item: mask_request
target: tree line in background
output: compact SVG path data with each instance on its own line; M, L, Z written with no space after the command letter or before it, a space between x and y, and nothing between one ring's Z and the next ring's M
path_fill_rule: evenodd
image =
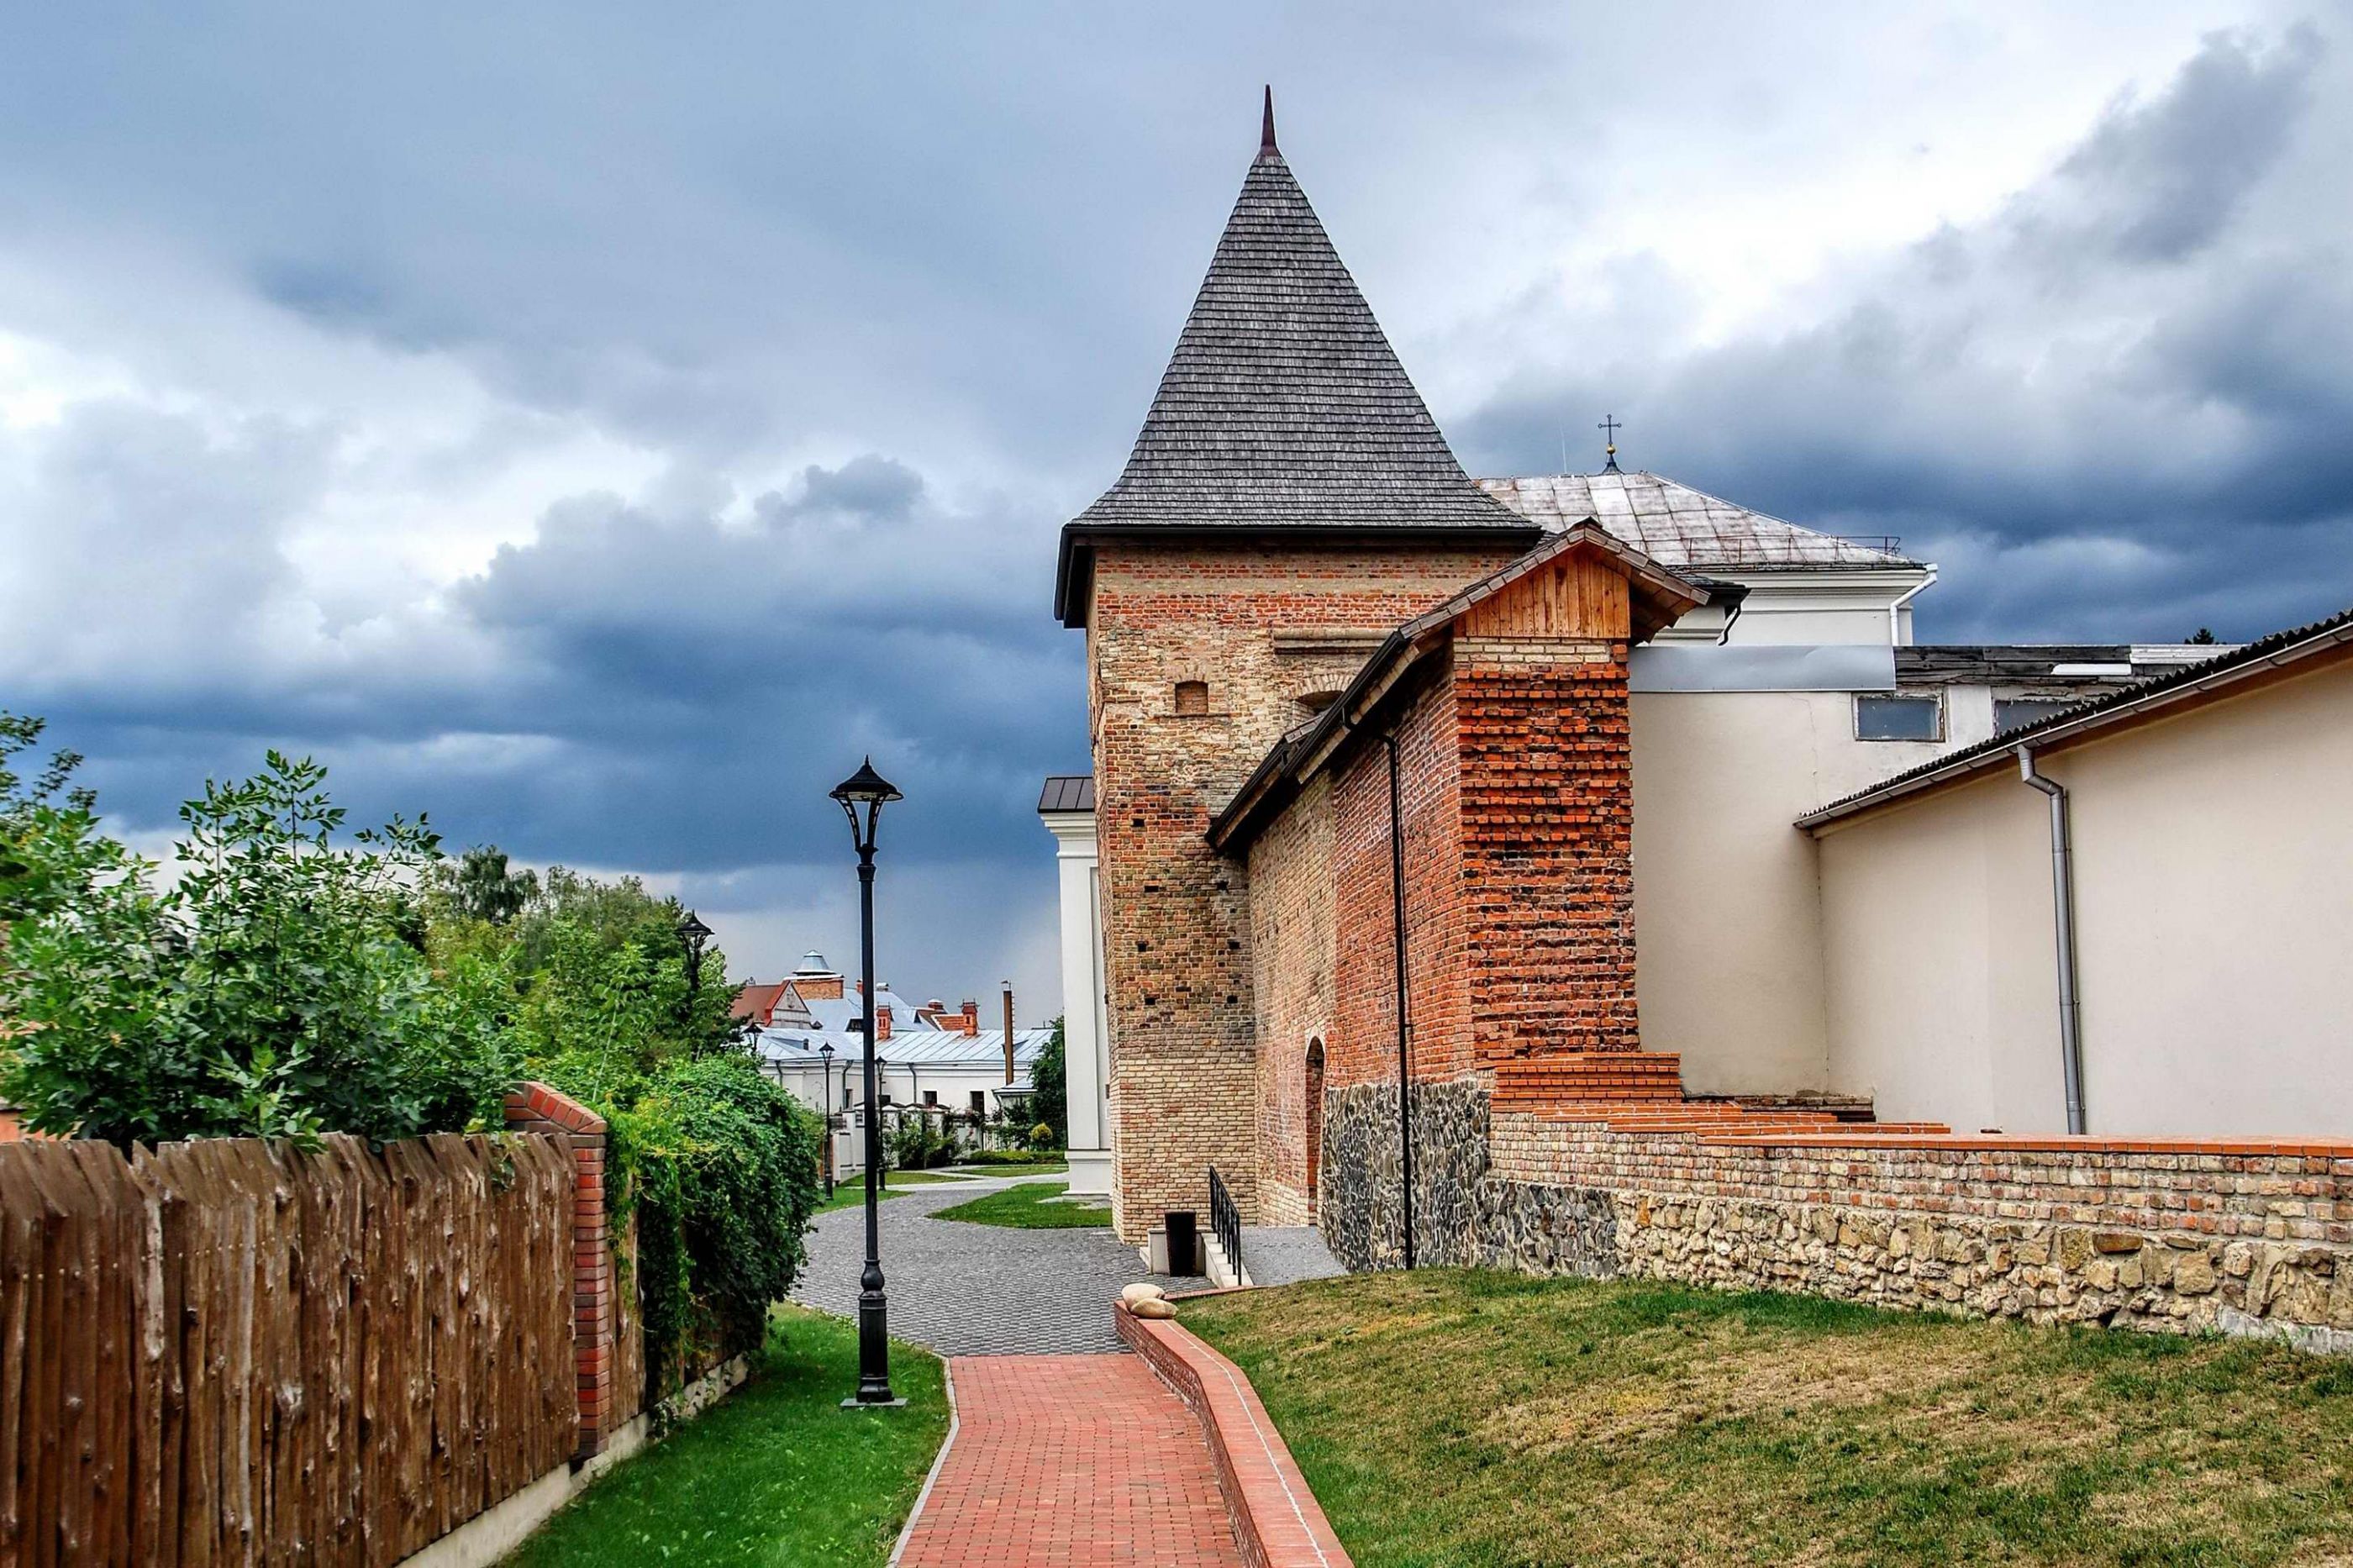
M35 1131L127 1144L226 1135L311 1140L333 1131L387 1141L434 1132L499 1130L506 1092L525 1077L544 1079L607 1117L608 1197L618 1227L636 1223L649 1367L664 1387L691 1349L748 1349L797 1271L817 1183L818 1120L760 1073L731 1011L733 986L691 984L680 906L629 878L606 881L564 868L514 872L495 848L448 860L424 816L349 833L317 763L272 752L252 778L206 788L181 806L172 879L103 830L93 794L71 782L79 757L59 752L28 777L16 767L43 734L41 720L0 713L0 1091ZM705 973L723 975L724 955L702 954Z

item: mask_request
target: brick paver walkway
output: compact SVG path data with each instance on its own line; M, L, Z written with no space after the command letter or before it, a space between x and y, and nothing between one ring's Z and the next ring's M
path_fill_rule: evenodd
M1094 1564L1150 1564L1156 1568L1239 1568L1243 1561L1228 1523L1213 1462L1192 1415L1134 1355L1031 1355L957 1357L950 1362L957 1402L958 1428L896 1562L902 1568L1075 1568Z

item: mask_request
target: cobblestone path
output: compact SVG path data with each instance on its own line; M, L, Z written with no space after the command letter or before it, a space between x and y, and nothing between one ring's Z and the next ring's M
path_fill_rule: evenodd
M1240 1568L1244 1561L1228 1523L1216 1468L1194 1417L1135 1355L958 1357L950 1363L956 1394L957 1427L894 1563L900 1568L1073 1568L1084 1564L1151 1564L1157 1568Z
M984 1178L908 1189L881 1204L878 1214L891 1332L944 1355L1124 1352L1112 1326L1112 1303L1126 1283L1149 1279L1177 1290L1207 1282L1152 1276L1132 1247L1121 1245L1108 1229L1025 1230L931 1219L932 1213L1010 1184L1006 1179ZM818 1216L808 1237L808 1259L793 1293L796 1301L854 1318L863 1255L863 1208L854 1205Z

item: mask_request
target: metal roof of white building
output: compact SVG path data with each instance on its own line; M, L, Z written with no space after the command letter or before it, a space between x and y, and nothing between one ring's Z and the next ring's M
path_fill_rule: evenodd
M895 1033L880 1043L880 1058L891 1066L990 1068L1003 1068L1005 1035L1001 1029L971 1036L945 1030L913 1029ZM859 1033L773 1029L761 1032L756 1043L763 1059L786 1066L821 1064L825 1059L818 1054L822 1045L834 1046L833 1063L863 1061L862 1037ZM1015 1030L1015 1061L1024 1079L1052 1035L1050 1026Z
M1897 552L1901 542L1892 538L1861 541L1807 529L1643 470L1479 479L1479 486L1531 521L1558 532L1590 516L1618 538L1670 568L1831 569L1900 569L1920 565Z

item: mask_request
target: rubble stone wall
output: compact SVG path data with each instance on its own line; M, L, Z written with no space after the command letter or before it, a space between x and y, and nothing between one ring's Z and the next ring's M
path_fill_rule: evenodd
M2218 1331L2276 1336L2313 1350L2353 1353L2353 1148L2325 1144L2130 1141L2092 1145L2049 1141L1883 1136L1856 1143L1629 1132L1514 1112L1492 1116L1485 1087L1468 1080L1415 1086L1416 1261L1813 1294L1891 1308L2166 1331ZM1328 1092L1323 1232L1349 1268L1396 1267L1401 1237L1395 1083Z

